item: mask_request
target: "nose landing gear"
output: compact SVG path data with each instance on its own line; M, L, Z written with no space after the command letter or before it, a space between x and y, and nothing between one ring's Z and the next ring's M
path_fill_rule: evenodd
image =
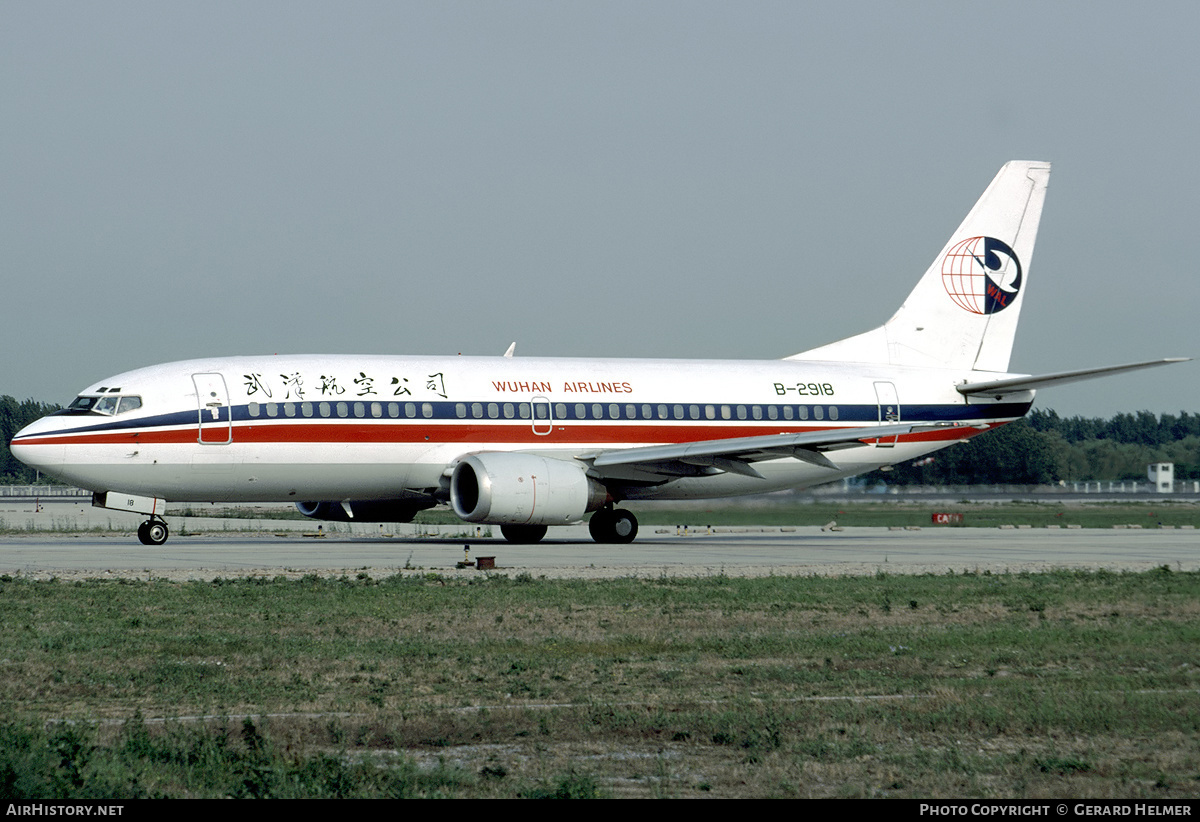
M138 537L142 544L147 545L162 545L167 541L169 534L169 530L165 521L153 518L141 524L138 528Z

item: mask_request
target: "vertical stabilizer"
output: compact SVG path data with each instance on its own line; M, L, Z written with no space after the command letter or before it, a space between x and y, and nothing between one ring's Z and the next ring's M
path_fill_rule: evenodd
M788 359L870 362L894 365L944 367L1006 372L1023 299L1051 165L1045 162L1011 161L1002 168L894 316L877 329L789 357Z

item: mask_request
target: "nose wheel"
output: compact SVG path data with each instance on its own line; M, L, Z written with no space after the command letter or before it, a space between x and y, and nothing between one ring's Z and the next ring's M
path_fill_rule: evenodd
M165 521L157 519L151 519L141 524L138 529L138 537L142 544L147 545L162 545L167 541L169 534L169 530Z
M610 509L606 508L597 511L593 514L589 522L589 531L595 542L603 544L629 544L635 539L638 532L638 523L636 518L631 512L619 509Z

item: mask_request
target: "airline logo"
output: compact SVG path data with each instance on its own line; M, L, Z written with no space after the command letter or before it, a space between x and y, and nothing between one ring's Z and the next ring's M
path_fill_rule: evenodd
M949 250L942 262L942 277L947 293L958 306L969 312L980 315L991 315L1004 309L1015 301L1022 285L1022 270L1020 262L1012 248L1002 241L992 237L977 236L960 241Z

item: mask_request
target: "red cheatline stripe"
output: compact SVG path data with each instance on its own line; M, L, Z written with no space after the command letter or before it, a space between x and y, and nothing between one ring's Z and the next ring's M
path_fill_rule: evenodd
M239 444L280 443L310 444L381 443L482 443L539 445L606 444L636 445L723 439L844 429L835 426L773 427L713 426L652 426L638 425L616 426L573 424L544 436L535 435L529 425L429 425L418 422L402 424L337 424L296 422L284 424L260 423L233 427L233 442ZM190 426L166 430L81 433L57 437L47 436L21 439L19 445L86 445L146 443L188 444L197 442L197 429ZM929 442L965 439L982 432L973 425L943 428L900 436L900 442ZM224 438L226 428L213 429L213 436ZM863 439L872 439L869 428L863 427ZM990 423L994 427L1005 423Z

